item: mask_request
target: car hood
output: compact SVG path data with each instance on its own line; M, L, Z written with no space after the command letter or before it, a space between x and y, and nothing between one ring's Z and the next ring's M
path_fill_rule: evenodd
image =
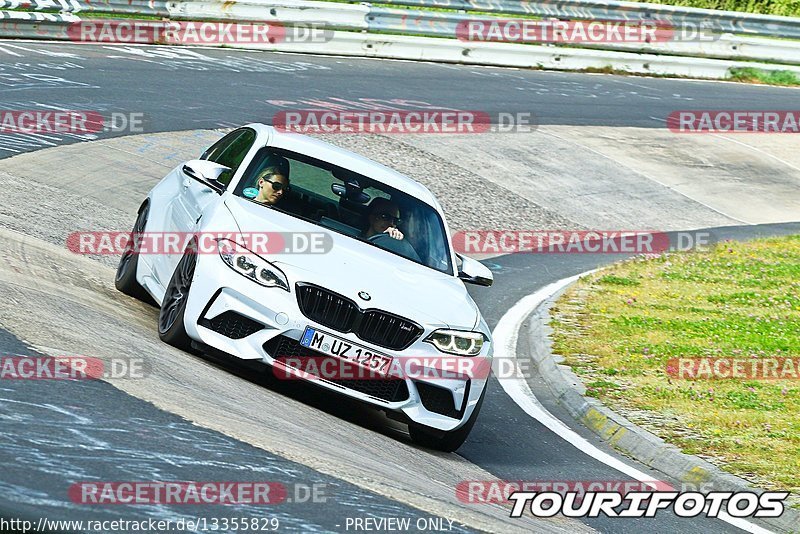
M263 256L283 269L292 285L296 282L305 282L319 285L353 300L362 309L378 308L430 326L472 330L479 322L478 308L466 290L462 281L455 277L415 263L372 245L269 208L231 195L225 204L242 232L325 232L333 242L327 253L280 253ZM360 292L367 292L371 298L367 301L358 296Z

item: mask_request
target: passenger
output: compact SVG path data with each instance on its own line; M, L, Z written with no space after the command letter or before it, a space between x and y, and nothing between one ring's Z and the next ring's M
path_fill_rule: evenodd
M396 227L401 223L400 212L398 205L390 200L382 197L377 197L369 204L369 212L367 218L367 227L364 233L364 238L368 239L376 235L384 233L397 240L403 240L404 234Z
M283 197L284 193L288 191L290 187L288 173L277 166L271 166L262 170L259 174L256 183L258 194L253 200L260 203L271 205L277 204Z

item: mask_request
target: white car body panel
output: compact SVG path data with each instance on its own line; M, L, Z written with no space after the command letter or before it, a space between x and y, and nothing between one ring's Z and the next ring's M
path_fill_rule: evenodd
M187 176L179 165L163 178L147 196L151 206L145 232L327 232L333 237L333 248L325 254L274 254L264 258L279 267L286 275L291 291L264 287L235 272L224 263L218 254L201 254L198 258L184 316L185 332L195 341L239 358L280 365L265 351L264 344L279 335L298 340L306 327L311 326L390 356L453 357L441 352L425 338L438 328L482 332L486 340L479 358L491 359L493 349L490 331L457 273L447 274L293 216L233 195L233 191L258 150L266 145L312 156L369 177L410 195L433 207L444 222L452 265L457 265L450 234L440 205L427 188L395 171L365 158L306 136L278 132L263 124L246 125L257 132L256 140L224 192L219 194L201 182ZM301 312L295 290L296 282L315 284L351 299L363 309L378 309L412 320L424 329L423 333L405 350L395 351L366 342L353 333L344 333L314 322ZM435 378L435 385L451 390L455 406L462 406L462 416L457 419L429 411L423 405L413 381L408 379L409 398L399 402L390 402L308 375L291 367L286 370L302 378L311 378L315 384L388 410L402 413L416 423L445 432L458 428L469 418L486 385L486 377L442 380ZM181 255L145 254L139 256L136 279L159 304L162 300L168 283ZM241 339L232 339L200 324L203 319L212 319L230 310L264 325L262 330ZM358 295L363 290L372 296L368 303L359 300Z

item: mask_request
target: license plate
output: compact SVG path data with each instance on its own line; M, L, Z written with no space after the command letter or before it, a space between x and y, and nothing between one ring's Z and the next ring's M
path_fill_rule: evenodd
M370 349L354 344L349 341L307 326L299 343L303 346L326 355L336 357L353 363L359 366L377 373L385 375L390 371L393 358L389 356L375 352Z

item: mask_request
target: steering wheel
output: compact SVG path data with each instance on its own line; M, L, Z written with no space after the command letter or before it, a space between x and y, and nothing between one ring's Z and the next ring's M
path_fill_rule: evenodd
M419 257L414 249L406 239L399 240L392 238L388 233L381 233L372 236L366 240L375 244L375 245L415 261L419 261Z
M390 239L394 239L393 238L387 234L385 233L380 233L372 236L367 239L367 241L372 242L376 242L382 238L385 237Z

